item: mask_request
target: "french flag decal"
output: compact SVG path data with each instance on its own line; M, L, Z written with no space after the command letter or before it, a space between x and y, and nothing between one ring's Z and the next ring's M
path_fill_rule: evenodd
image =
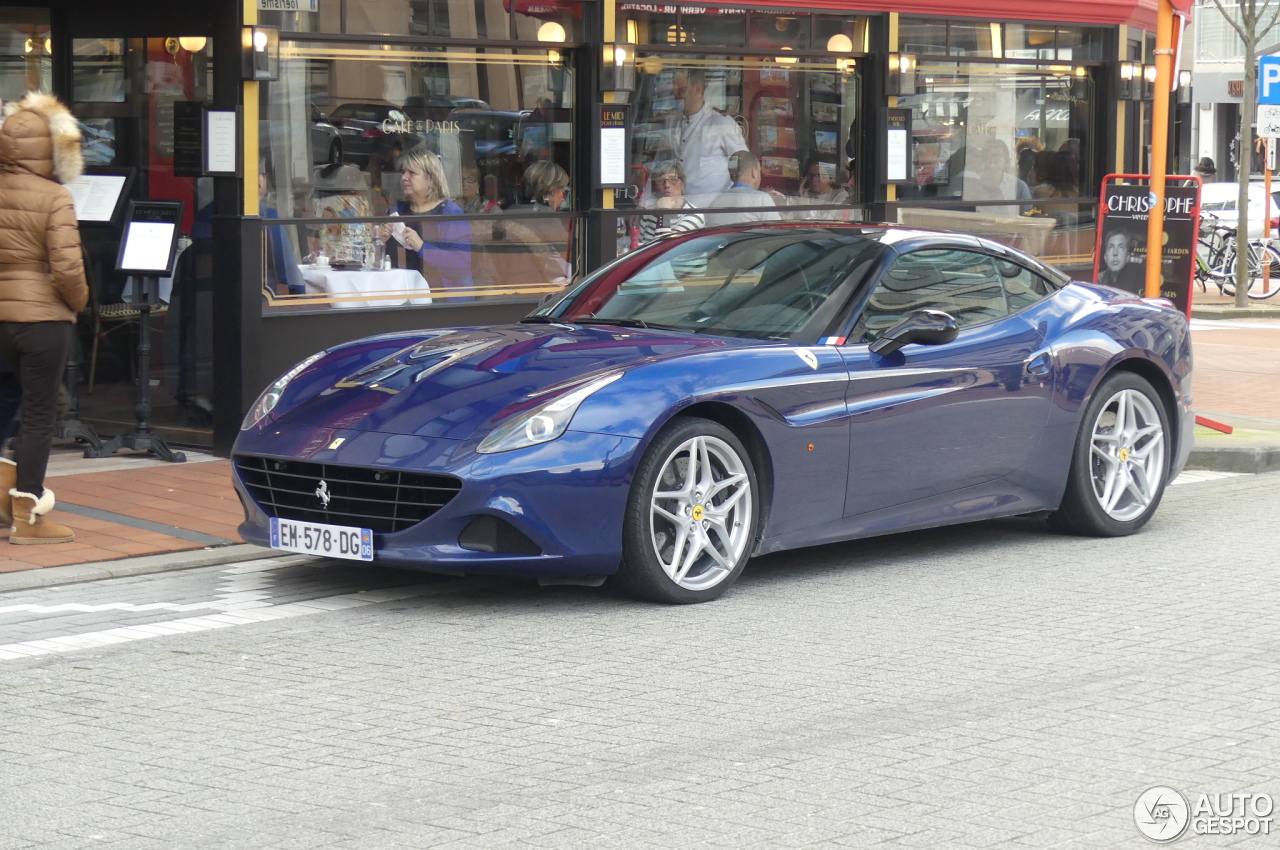
M831 345L838 346L846 343L847 338L843 336L830 336L819 339L819 345Z

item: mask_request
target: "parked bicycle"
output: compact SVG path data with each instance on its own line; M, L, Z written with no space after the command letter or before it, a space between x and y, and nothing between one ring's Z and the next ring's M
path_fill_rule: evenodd
M1196 269L1195 278L1204 292L1211 282L1223 295L1234 296L1236 284L1236 261L1238 246L1237 228L1225 226L1213 214L1203 213L1196 248ZM1259 300L1270 298L1280 291L1280 249L1261 240L1248 240L1248 271L1250 283L1247 294L1250 299Z

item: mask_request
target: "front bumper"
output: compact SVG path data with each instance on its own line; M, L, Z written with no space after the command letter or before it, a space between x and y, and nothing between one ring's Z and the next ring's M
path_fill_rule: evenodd
M396 567L454 573L553 576L611 575L621 559L622 522L632 477L643 447L638 439L570 431L557 440L531 448L490 455L475 454L472 442L327 428L273 425L259 431L242 432L232 453L321 463L452 475L463 481L459 493L433 515L403 531L374 535L374 560ZM459 535L479 515L504 520L536 544L543 554L535 555L477 551L460 546ZM251 498L238 472L232 476L247 516L239 531L245 542L269 546L269 514Z

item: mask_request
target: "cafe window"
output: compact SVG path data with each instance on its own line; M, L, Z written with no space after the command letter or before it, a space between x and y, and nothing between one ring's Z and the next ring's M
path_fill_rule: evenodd
M631 187L619 193L617 207L632 210L631 243L697 226L770 219L856 220L864 216L850 170L862 144L866 19L790 14L723 15L713 6L698 14L666 15L635 13L634 18L651 43L639 47L635 90L631 96L635 118L630 157ZM709 48L746 43L746 51L709 54ZM666 211L697 208L697 214Z
M930 214L917 210L899 216L916 224L966 230L994 236L1051 261L1087 254L1093 246L1096 187L1103 173L1095 157L1096 68L1084 65L945 61L922 58L917 67L915 94L899 96L898 105L912 109L912 183L897 186L897 200L906 204L935 203L947 211Z
M424 43L356 45L284 38L281 45L280 79L261 86L261 180L263 227L263 289L268 311L443 304L475 299L537 296L561 287L572 276L575 266L569 179L576 152L573 138L575 57L573 50L456 46Z
M918 55L1004 59L1099 61L1105 58L1105 47L1113 31L1106 28L1064 26L1039 22L1009 22L930 18L902 16L899 20L899 47L901 51Z
M299 9L292 11L260 11L258 22L278 27L285 32L313 32L390 37L422 37L429 38L546 41L546 31L539 37L539 30L547 23L555 24L564 41L580 41L584 3L597 0L514 0L463 2L456 0L304 0L298 0Z
M29 9L8 9L0 13L0 97L6 102L20 99L27 91L50 91L52 86L52 61L49 16L48 11Z

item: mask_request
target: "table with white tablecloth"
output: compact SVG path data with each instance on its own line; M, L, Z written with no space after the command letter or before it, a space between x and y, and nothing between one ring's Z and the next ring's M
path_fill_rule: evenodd
M411 269L351 270L305 265L300 267L308 294L329 295L333 308L344 309L370 307L432 304L430 286L420 272ZM367 296L361 299L352 296Z

